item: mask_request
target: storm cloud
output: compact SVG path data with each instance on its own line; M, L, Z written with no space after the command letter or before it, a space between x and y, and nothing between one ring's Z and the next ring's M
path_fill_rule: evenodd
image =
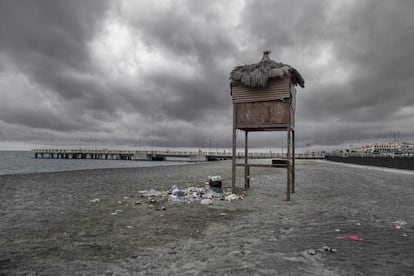
M272 50L271 58L291 65L299 71L306 81L306 87L297 91L296 135L298 147L328 147L389 141L397 133L401 141L414 142L413 122L414 110L414 97L412 91L414 84L414 39L412 35L414 28L414 2L408 0L386 1L322 1L291 0L273 1L103 1L99 0L71 1L22 1L0 0L0 147L7 150L16 147L29 148L39 146L76 146L80 143L105 147L131 147L144 146L205 148L212 145L224 148L231 147L232 110L229 83L229 73L235 66L259 62L263 50ZM263 134L252 140L253 146L260 148L280 147L271 134Z

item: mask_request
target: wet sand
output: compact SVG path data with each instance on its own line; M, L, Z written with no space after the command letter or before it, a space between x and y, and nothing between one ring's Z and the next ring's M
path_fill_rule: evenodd
M297 161L296 192L289 203L285 201L286 172L282 169L268 169L258 168L251 170L254 178L247 196L242 200L230 202L215 200L214 205L204 206L197 202L189 204L173 204L163 201L155 203L150 210L145 198L140 198L138 190L168 190L174 185L184 188L192 186L202 187L207 175L222 175L224 186L230 188L231 161L223 161L170 167L113 169L0 176L0 275L384 275L414 275L414 174L404 171L384 170L319 161ZM242 188L242 170L238 169L238 187ZM358 235L363 241L351 241L348 235ZM336 253L324 251L323 246L336 249ZM98 197L99 202L91 202ZM134 204L141 199L142 204Z

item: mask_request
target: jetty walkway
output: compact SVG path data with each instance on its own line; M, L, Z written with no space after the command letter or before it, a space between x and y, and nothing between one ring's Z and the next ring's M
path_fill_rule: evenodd
M147 160L160 161L171 160L179 158L195 161L211 161L232 159L232 151L213 152L197 151L169 151L149 150L123 150L101 149L33 149L34 158L61 159L93 159L116 160ZM285 158L287 154L275 153L252 152L247 154L250 159L260 159ZM314 153L297 153L295 157L299 159L323 159L325 155ZM244 158L244 152L239 152L235 155L239 158Z

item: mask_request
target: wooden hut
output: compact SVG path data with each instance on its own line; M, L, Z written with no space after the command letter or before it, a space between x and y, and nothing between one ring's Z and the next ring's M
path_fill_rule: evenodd
M232 189L234 194L236 187L236 165L244 167L245 177L245 191L250 187L250 167L258 166L287 167L287 200L290 200L290 193L294 192L295 170L294 145L295 129L295 103L296 91L295 86L299 85L304 88L304 81L298 71L291 66L273 61L269 57L270 51L265 51L262 60L255 64L234 67L231 73L231 93L233 104L233 152L232 175ZM249 164L248 159L248 133L254 131L287 131L287 154L285 159L277 160L272 160L272 164ZM236 136L237 130L245 131L245 155L244 164L236 164Z

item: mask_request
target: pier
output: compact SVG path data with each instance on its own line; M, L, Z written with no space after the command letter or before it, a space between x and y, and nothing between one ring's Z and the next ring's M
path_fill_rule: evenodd
M98 150L80 149L33 149L34 158L59 159L94 159L117 160L133 160L134 155L136 151L124 150L114 150L102 149Z
M193 151L178 151L138 150L122 150L100 149L33 149L34 158L51 159L90 159L113 160L130 160L161 161L183 159L194 161L207 161L228 160L232 159L232 152L230 151L217 152ZM286 158L286 154L276 153L251 152L247 154L249 159L261 159ZM299 159L324 159L324 154L320 153L296 153L295 156ZM238 152L236 158L244 158L244 152Z

